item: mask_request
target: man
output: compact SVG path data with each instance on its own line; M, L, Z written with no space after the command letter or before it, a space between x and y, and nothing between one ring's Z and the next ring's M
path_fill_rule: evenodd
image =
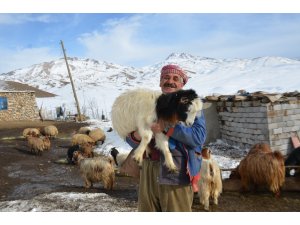
M206 133L205 120L202 112L201 115L195 119L194 123L191 127L187 127L179 123L174 127L164 127L159 123L154 123L151 128L154 133L163 132L169 137L169 148L172 144L172 154L173 160L179 171L178 173L170 173L164 164L164 160L163 156L158 149L155 148L155 141L153 138L148 147L151 149L149 157L144 157L140 174L140 179L138 199L138 211L191 211L194 191L197 191L197 182L199 178L199 173L201 165L201 149L206 137ZM163 93L171 93L182 89L188 80L186 73L179 67L175 65L166 65L161 69L160 86ZM135 149L139 144L141 139L137 131L133 131L125 140Z

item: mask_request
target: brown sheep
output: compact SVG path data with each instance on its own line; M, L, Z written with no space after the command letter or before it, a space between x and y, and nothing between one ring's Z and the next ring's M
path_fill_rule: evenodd
M80 145L80 149L82 152L84 157L87 158L92 158L94 157L94 153L93 151L94 145L89 143L82 143L84 144Z
M109 158L98 157L90 158L84 158L82 154L78 151L75 151L73 154L75 159L76 157L80 168L80 171L81 175L85 182L85 188L89 188L93 186L93 182L94 183L101 181L102 181L105 189L110 190L114 189L113 188L115 179L115 175L113 163L113 159Z
M285 180L285 173L284 158L282 154L278 151L273 152L269 152L270 147L266 144L262 145L256 145L250 150L248 154L240 163L238 167L238 172L241 178L242 186L243 190L249 190L251 183L256 187L259 186L267 186L275 195L277 198L280 194L280 190Z
M77 145L81 145L85 143L88 143L94 145L95 143L95 142L90 136L83 134L74 134L72 137L71 142L72 146Z
M260 152L264 153L268 153L272 152L272 151L269 145L265 143L258 143L251 147L251 148L248 153L248 155L250 154L254 154ZM238 171L239 169L238 165L230 174L229 178L234 179L239 179L241 178Z
M248 154L254 154L260 152L264 153L268 153L272 152L272 151L269 145L265 143L260 143L256 144L253 146L252 147L249 151Z
M31 152L37 154L37 155L41 155L42 153L45 149L45 145L43 139L40 139L42 138L29 136L27 138L28 142L28 146Z
M51 143L49 137L45 136L46 137L42 137L42 139L44 143L44 149L46 150L50 150L51 146Z

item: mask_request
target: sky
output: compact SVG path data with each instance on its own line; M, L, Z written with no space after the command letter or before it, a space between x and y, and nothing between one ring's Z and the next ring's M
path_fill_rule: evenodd
M0 73L6 73L16 69L27 67L38 63L55 60L63 57L60 40L63 40L67 55L71 57L88 58L105 61L127 66L140 67L154 64L163 60L173 52L183 52L198 56L217 58L254 58L264 56L277 56L295 59L300 59L300 14L288 13L151 13L0 13L0 50L1 54Z

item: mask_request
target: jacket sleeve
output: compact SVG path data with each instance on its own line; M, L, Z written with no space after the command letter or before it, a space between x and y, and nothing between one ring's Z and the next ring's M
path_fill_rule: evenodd
M133 134L135 132L133 132L129 134L128 134L125 140L132 148L137 148L140 143L141 142L135 139Z
M188 127L184 125L179 123L174 127L169 129L166 135L192 148L198 147L203 145L205 141L206 137L206 125L203 111L201 111L201 115L195 118L194 124L190 127Z

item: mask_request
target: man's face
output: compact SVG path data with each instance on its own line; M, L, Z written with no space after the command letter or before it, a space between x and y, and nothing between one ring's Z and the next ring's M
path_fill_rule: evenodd
M160 86L163 93L171 93L180 90L184 86L182 77L180 75L176 74L169 73L171 74L166 74L161 78L160 82Z

